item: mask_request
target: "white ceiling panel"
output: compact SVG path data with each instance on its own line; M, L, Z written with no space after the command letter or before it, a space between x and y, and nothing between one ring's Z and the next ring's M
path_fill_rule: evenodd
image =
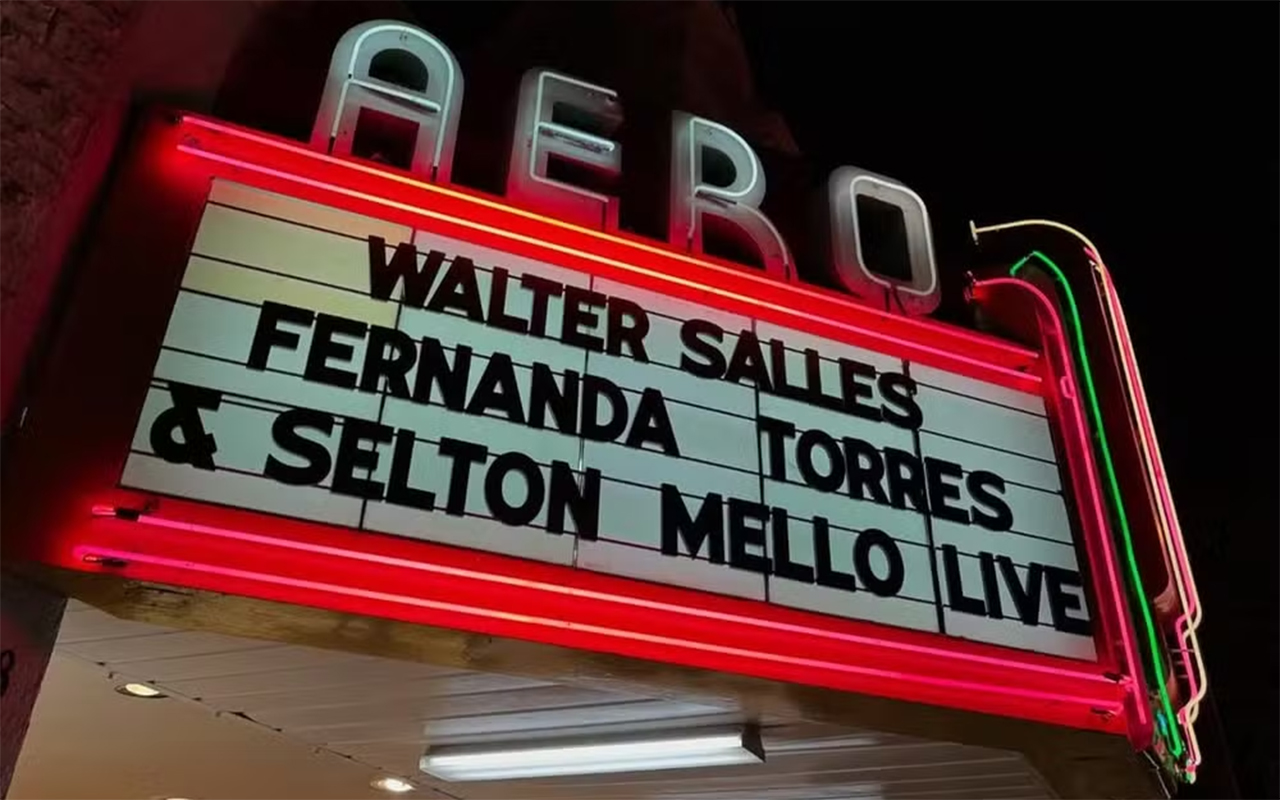
M307 660L302 665L288 666L272 665L260 670L223 675L209 675L168 680L166 685L185 695L211 700L228 701L232 698L244 699L259 696L276 696L307 692L340 697L340 692L355 687L373 688L382 686L397 687L447 675L457 675L458 671L414 663L382 659L356 658L348 662L336 658L332 662Z
M411 779L419 788L409 796L457 800L929 800L945 798L1038 798L1051 796L1019 754L767 717L759 720L767 761L759 765L493 782L443 783L417 772L417 762L428 745L530 742L739 723L745 715L737 708L665 700L510 676L489 674L194 632L174 631L122 620L75 602L69 607L47 693L74 694L86 724L68 729L56 699L41 698L12 798L93 797L373 797L367 781L386 772ZM59 754L68 748L108 751L115 761L132 761L97 781L73 780L57 767ZM111 690L125 678L153 681L173 697L160 701L127 699ZM217 769L195 769L178 757L158 761L152 756L194 736L205 764L219 764ZM163 724L147 722L163 711L174 719ZM269 782L253 779L263 770L272 771ZM128 731L128 746L110 733Z

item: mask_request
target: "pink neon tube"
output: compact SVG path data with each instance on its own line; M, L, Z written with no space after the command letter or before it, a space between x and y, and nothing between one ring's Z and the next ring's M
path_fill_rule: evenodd
M1186 770L1193 775L1201 760L1194 724L1207 689L1202 658L1196 634L1202 616L1198 595L1185 550L1185 544L1163 466L1163 462L1124 315L1109 275L1096 252L1086 249L1086 253L1094 264L1120 358L1124 368L1128 398L1141 433L1142 454L1149 478L1156 493L1161 518L1159 527L1165 548L1176 567L1175 576L1183 612L1175 622L1183 664L1192 695L1178 711L1178 716L1190 744Z
M980 234L1031 226L1043 226L1064 231L1080 241L1093 267L1106 321L1111 333L1111 341L1123 370L1121 375L1133 418L1138 428L1140 449L1157 506L1157 525L1163 550L1174 567L1173 574L1183 612L1175 621L1182 660L1192 696L1176 714L1189 744L1186 771L1192 778L1201 759L1193 724L1198 717L1199 705L1207 690L1207 679L1195 632L1201 621L1201 606L1185 548L1185 542L1170 493L1168 482L1122 308L1107 269L1096 246L1082 233L1066 224L1044 219L1030 219L982 227L970 226L976 243ZM1188 659L1188 653L1195 659L1194 666Z
M472 579L592 600L608 602L752 627L796 633L855 644L879 647L932 657L973 662L1005 669L1011 668L1110 685L1111 681L1103 675L1054 667L867 637L810 627L679 605L478 571L249 533L143 514L135 518L137 523L204 535L432 573ZM94 516L114 518L115 509L101 506L93 509Z
M1063 375L1060 379L1066 404L1070 407L1070 424L1078 442L1082 443L1080 465L1086 479L1082 482L1087 490L1089 507L1096 530L1101 534L1098 538L1099 548L1102 552L1110 578L1109 582L1114 606L1119 611L1127 606L1120 591L1117 566L1109 544L1106 516L1099 492L1100 481L1096 465L1088 445L1089 436L1083 422L1084 413L1079 403L1079 394L1070 375ZM1066 333L1056 307L1042 291L1029 282L1014 278L994 278L974 282L974 292L990 287L1006 286L1027 292L1038 306L1038 310L1053 332L1046 344L1055 348L1063 364L1074 363L1066 347ZM1126 613L1117 613L1128 671L1139 663L1134 634ZM1131 674L1128 686L1142 730L1149 730L1152 722L1146 699L1136 692L1137 679Z
M185 145L178 145L180 152L284 180L479 231L490 235L544 248L656 280L716 295L729 300L769 310L789 317L802 319L845 330L858 336L906 347L952 361L978 366L983 369L1004 374L1021 382L1034 383L1037 379L1031 373L982 361L878 332L754 297L722 289L709 285L530 236L377 196ZM726 268L695 261L698 265L726 271ZM658 251L665 255L671 255L666 251Z
M744 273L670 249L660 247L641 241L574 224L471 194L461 192L392 172L315 151L298 144L284 141L197 116L183 115L184 123L349 170L393 181L409 187L480 205L501 212L518 216L659 256L685 262L701 268L742 277ZM1034 358L1035 354L1012 344L977 336L960 329L948 329L949 334L981 343L985 346L996 346L1024 357ZM298 176L262 169L185 145L177 147L184 153L216 158L222 161L291 179ZM861 310L899 324L915 322L908 318L868 306ZM806 288L801 284L788 284L791 290L823 301L831 299ZM388 201L384 204L419 213L426 213L424 209ZM746 273L749 277L766 286L775 282ZM309 183L333 191L340 191L329 184ZM347 194L361 194L361 199L379 201L366 195L343 190ZM467 224L453 217L441 217L457 224ZM709 288L697 283L686 282L698 288ZM570 251L577 255L590 256L576 251ZM537 244L551 244L538 240Z
M977 683L917 675L792 656L782 655L642 633L530 615L516 614L389 593L274 575L183 560L167 558L111 548L99 548L81 545L74 548L77 559L92 561L105 558L252 581L435 610L540 626L574 630L611 638L632 640L692 650L862 676L918 683L948 690L996 694L1039 701L1079 705L1098 704L1096 699L1009 687L996 688ZM1118 714L1122 709L1118 704L1104 704L1103 709Z
M1088 252L1096 265L1109 310L1114 321L1114 329L1128 380L1129 398L1141 427L1144 455L1154 483L1159 492L1159 501L1168 525L1172 554L1178 556L1173 560L1179 567L1178 574L1184 579L1187 596L1184 600L1187 611L1198 628L1201 618L1201 609L1194 579L1185 550L1185 543L1173 502L1145 392L1129 335L1128 328L1118 296L1102 262L1096 259L1096 253Z

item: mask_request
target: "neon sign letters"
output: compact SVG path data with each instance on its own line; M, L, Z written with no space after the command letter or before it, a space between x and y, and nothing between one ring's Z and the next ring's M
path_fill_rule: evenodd
M449 182L463 94L462 70L445 45L424 31L393 21L372 21L352 28L337 45L311 140L313 147L332 154L352 155L360 124L380 119L414 132L403 164L412 172L436 183ZM598 174L617 176L623 172L622 144L611 138L624 120L622 101L614 90L545 69L530 69L521 84L515 132L508 168L506 196L510 201L586 226L612 232L618 228L619 198L548 176L552 157ZM925 315L935 310L941 297L928 214L921 197L896 180L853 167L834 170L828 180L829 273L842 289L870 304L912 315ZM740 135L723 124L678 111L672 118L667 242L680 250L705 257L704 238L711 227L757 255L765 273L782 280L799 281L792 253L776 227L759 209L766 192L766 177L758 155ZM887 215L903 234L888 267L868 251L867 219ZM422 71L386 67L416 63Z

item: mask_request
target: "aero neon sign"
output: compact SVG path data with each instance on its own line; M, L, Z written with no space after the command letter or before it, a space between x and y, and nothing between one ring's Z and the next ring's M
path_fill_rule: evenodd
M373 20L351 29L337 45L310 143L315 149L339 155L360 154L361 127L411 130L394 161L429 181L448 184L463 98L463 72L449 49L429 33L403 23ZM548 175L552 159L607 177L619 177L623 168L623 146L614 138L624 118L622 101L614 90L541 68L529 70L521 83L505 196L515 203L606 232L618 230L618 197ZM854 167L840 167L828 179L828 274L842 289L870 304L909 315L927 315L938 306L940 290L927 211L920 196L898 181ZM711 229L756 256L765 273L782 280L799 281L793 256L777 227L759 210L766 193L766 179L760 159L745 139L726 125L678 111L672 119L667 241L678 249L703 257L707 232ZM872 248L868 225L877 216L900 235L890 245Z

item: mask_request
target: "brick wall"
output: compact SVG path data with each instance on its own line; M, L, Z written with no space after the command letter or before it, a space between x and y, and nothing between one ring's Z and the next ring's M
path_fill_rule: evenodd
M20 292L26 264L20 255L29 250L38 230L38 222L49 212L65 175L82 148L93 121L112 58L131 21L137 16L141 6L127 2L62 3L21 1L0 3L0 155L3 159L0 192L0 314Z
M115 53L142 6L127 1L70 3L18 0L0 3L0 241L0 319L27 316L21 308L36 260L29 256L38 248L41 227L58 203L63 183L82 150L93 125Z
M0 5L0 419L6 429L13 421L17 388L72 244L80 234L117 146L131 104L142 101L175 102L196 110L210 107L232 56L264 2L157 2L153 0L96 0L92 2L64 2L45 0L1 0Z
M265 2L106 0L95 2L49 2L45 0L0 0L0 420L7 431L21 408L20 378L28 365L39 365L41 333L47 326L58 280L72 263L73 245L84 235L133 106L152 102L172 104L199 111L212 108L230 62ZM6 570L2 580L4 700L0 707L0 796L4 798L61 616L62 599L32 586L26 588Z

